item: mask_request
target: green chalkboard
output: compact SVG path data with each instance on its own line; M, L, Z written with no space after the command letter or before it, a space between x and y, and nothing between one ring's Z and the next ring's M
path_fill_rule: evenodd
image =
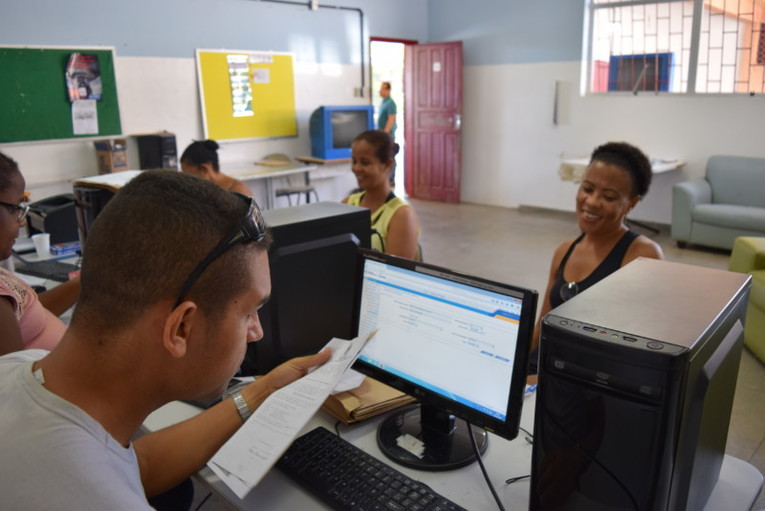
M113 135L121 134L121 128L114 70L114 55L112 49L72 48L36 48L0 47L0 143ZM97 103L98 134L75 135L72 120L72 108L65 78L66 65L72 52L97 54L103 90L102 97Z

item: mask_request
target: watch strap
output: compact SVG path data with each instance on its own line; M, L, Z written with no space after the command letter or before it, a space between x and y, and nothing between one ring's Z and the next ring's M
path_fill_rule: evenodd
M249 407L246 401L242 396L241 391L236 391L232 396L233 401L242 420L244 422L253 414Z

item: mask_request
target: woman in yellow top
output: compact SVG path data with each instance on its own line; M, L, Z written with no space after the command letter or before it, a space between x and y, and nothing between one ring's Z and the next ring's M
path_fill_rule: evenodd
M218 157L218 151L219 145L213 140L205 140L203 141L195 141L186 148L183 153L180 160L181 168L183 172L212 182L224 189L237 192L248 196L252 196L252 192L244 182L220 172Z
M419 259L419 244L420 225L414 210L404 199L395 196L391 187L389 176L398 148L389 134L380 130L369 130L358 135L352 143L352 170L356 177L358 185L362 191L352 194L343 201L351 205L365 207L371 210L372 236L372 248L390 254L409 259Z

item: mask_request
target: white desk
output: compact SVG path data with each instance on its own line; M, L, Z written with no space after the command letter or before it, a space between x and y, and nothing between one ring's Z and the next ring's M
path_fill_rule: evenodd
M373 419L350 426L340 425L342 437L411 477L427 484L436 491L472 511L493 510L497 508L477 463L457 470L441 472L422 472L395 464L382 454L376 443L376 429L380 419ZM198 474L198 480L236 508L246 510L250 509L269 510L274 509L325 510L329 508L277 469L272 469L262 481L241 501L206 466ZM483 458L486 469L498 494L506 509L528 509L530 482L526 479L507 485L505 479L530 474L532 446L521 432L515 440L509 442L490 433L488 448ZM751 465L743 461L726 455L723 462L720 478L705 508L706 511L749 510L763 482L763 476ZM144 423L144 430L152 431L192 417L200 411L195 407L181 402L173 402L152 413ZM307 432L318 425L333 431L334 418L321 409L302 431ZM535 395L526 398L521 424L524 429L533 432L533 415Z
M590 162L590 158L580 158L578 159L563 159L559 168L558 173L561 180L566 181L572 181L576 183L580 183L586 169ZM678 169L684 166L686 162L681 160L651 160L653 174L657 174L667 172Z
M275 202L274 180L296 174L304 173L307 177L310 172L317 169L316 165L295 164L275 166L265 165L259 165L254 164L242 164L226 165L226 173L249 184L251 182L264 181L266 190L265 199L261 205L265 209L273 209Z

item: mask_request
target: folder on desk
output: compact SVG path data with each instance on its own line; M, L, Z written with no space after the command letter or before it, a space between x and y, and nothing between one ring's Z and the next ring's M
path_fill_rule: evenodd
M369 377L365 377L361 385L357 388L331 395L325 401L322 408L338 419L347 424L357 422L380 414L415 401L415 398L408 395Z

